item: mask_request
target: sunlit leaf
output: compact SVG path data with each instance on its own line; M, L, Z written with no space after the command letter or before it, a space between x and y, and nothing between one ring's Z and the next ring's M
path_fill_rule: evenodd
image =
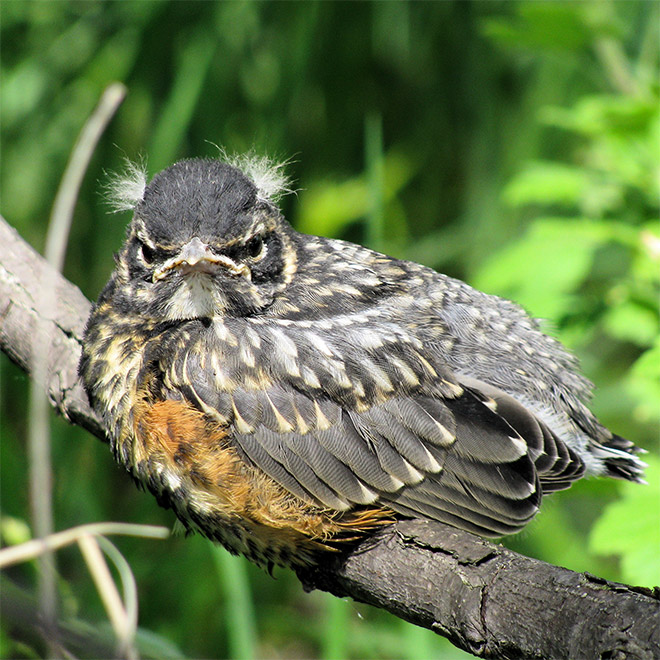
M532 204L537 204L577 206L589 183L588 173L582 168L566 164L550 162L536 162L529 165L506 186L503 192L503 199L510 205L516 207Z
M534 314L543 318L558 319L571 305L571 294L585 278L589 271L595 250L606 234L606 229L578 219L560 219L546 218L535 221L521 239L513 243L484 264L472 281L476 287L514 299Z
M546 48L554 50L578 48L588 42L589 31L579 7L574 6L569 3L551 6L547 3L534 2L532 3L518 3L515 8L517 16L509 18L491 18L483 22L482 30L485 35L503 45L518 48Z
M611 335L623 341L628 341L636 343L642 346L648 346L658 334L659 330L657 310L650 309L633 301L627 301L608 310L604 318L605 327Z
M341 182L321 181L299 194L299 205L296 226L301 232L331 236L338 236L350 224L366 217L371 207L369 183L365 174ZM384 185L382 193L384 203L389 202L408 181L414 170L408 159L397 153L389 153L384 157L383 164ZM394 228L389 225L388 233L392 232Z
M590 136L598 137L608 133L613 133L629 135L644 134L658 114L657 102L654 98L611 95L586 96L582 98L572 107L546 107L541 110L539 116L540 120L547 124L567 129Z
M655 457L645 458L649 465L647 472L648 486L643 487L638 484L624 483L621 488L621 499L610 504L594 526L590 536L589 546L592 551L604 555L620 555L623 579L629 583L652 587L660 584L660 461Z
M642 421L647 422L660 423L660 383L660 336L657 336L653 346L639 357L631 368L628 379L628 387L633 393L637 402L635 416Z

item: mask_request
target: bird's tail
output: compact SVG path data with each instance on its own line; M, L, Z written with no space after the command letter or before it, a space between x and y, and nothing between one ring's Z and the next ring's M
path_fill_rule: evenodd
M589 446L590 453L601 461L605 468L605 475L640 483L648 483L643 479L645 469L649 466L637 456L647 451L635 445L631 441L612 433L612 437L603 442L592 440Z

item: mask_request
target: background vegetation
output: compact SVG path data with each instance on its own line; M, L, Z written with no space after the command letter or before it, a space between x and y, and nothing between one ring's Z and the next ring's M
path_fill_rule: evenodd
M50 207L72 144L107 83L119 79L128 86L128 96L96 151L78 206L64 274L95 299L113 267L112 254L121 243L128 214L108 215L101 193L106 171L120 168L123 157L145 158L152 174L181 157L215 155L217 143L232 151L251 149L292 160L288 168L300 192L283 200L285 214L300 230L359 241L394 255L419 261L488 291L519 300L579 355L586 373L599 385L592 405L605 424L649 449L649 487L590 479L547 500L540 516L524 533L503 542L524 553L568 568L649 586L660 583L660 471L658 435L660 416L660 352L658 302L660 263L659 196L658 2L504 2L374 3L130 2L4 2L0 5L2 37L2 169L0 173L3 215L38 249L42 249ZM373 609L318 593L306 594L290 572L277 570L275 579L197 538L174 537L165 541L120 538L116 542L137 576L140 598L140 651L145 657L274 658L467 658L442 639ZM56 529L103 519L172 525L173 517L135 489L100 442L56 419L52 435ZM12 545L31 536L27 496L26 377L2 356L1 542ZM76 628L111 636L103 608L77 549L58 553L61 616ZM3 623L0 649L2 657L33 657L44 652L40 640ZM34 594L35 566L26 563L5 573L2 596ZM83 645L72 652L84 657L93 653Z

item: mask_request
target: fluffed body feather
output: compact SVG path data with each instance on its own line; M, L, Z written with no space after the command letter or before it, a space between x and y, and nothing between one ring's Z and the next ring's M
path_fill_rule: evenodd
M587 472L639 480L643 466L633 445L606 430L586 407L592 385L578 372L575 359L517 306L414 263L397 260L353 244L296 233L281 216L266 191L238 169L216 160L181 161L152 180L139 200L117 268L90 317L80 370L93 406L106 420L117 459L190 529L195 529L262 564L310 563L319 548L336 538L371 530L398 514L440 520L479 534L497 536L518 531L537 513L543 494L564 488Z

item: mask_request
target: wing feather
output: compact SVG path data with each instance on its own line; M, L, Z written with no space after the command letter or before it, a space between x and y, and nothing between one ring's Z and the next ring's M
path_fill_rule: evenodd
M246 434L241 437L240 448L250 462L258 466L269 476L293 494L299 497L304 501L312 502L321 499L318 495L314 496L311 492L301 485L301 481L285 468L283 464L272 457L257 438L255 434ZM349 508L349 503L330 493L326 489L324 493L328 499L334 502L334 506L340 510Z
M461 383L470 386L476 397L489 397L495 409L496 414L518 433L527 445L529 454L533 459L544 492L550 492L570 487L573 481L583 476L585 467L581 459L540 420L517 400L493 386L484 383L473 378L461 377ZM469 455L475 455L474 447Z
M472 510L447 503L446 508L441 508L411 500L402 497L402 501L390 506L397 512L414 518L422 517L443 522L458 528L486 537L501 536L518 532L521 526L510 526L496 518L481 516ZM440 502L441 507L446 503Z
M396 450L387 438L372 429L362 427L359 432L365 437L375 453L381 467L394 478L399 480L406 485L410 485L418 483L425 478L425 473L417 469Z
M302 435L292 433L286 435L287 446L309 465L318 476L335 491L342 496L357 504L369 504L374 502L378 497L376 493L367 487L347 465L320 445L317 439L310 434Z
M536 514L543 492L564 488L581 475L584 468L580 460L554 433L520 402L496 388L473 379L460 377L460 385L446 390L402 389L368 407L339 403L330 392L308 394L284 381L266 383L263 389L232 388L231 394L213 388L208 373L195 373L190 364L187 368L188 382L179 384L181 393L201 408L214 410L233 427L232 440L244 457L296 496L338 511L379 502L400 513L439 520L484 535L496 536L518 531Z
M340 511L348 509L348 500L343 498L320 478L307 462L287 447L283 442L281 435L261 426L257 430L247 442L254 441L275 461L284 467L295 479L300 485L323 505ZM248 454L258 467L266 471L266 467L259 460L260 456L255 454ZM245 452L244 436L237 436L237 443ZM277 479L276 475L270 474L273 478ZM285 488L287 484L281 483Z
M397 399L391 399L383 404L363 412L351 414L351 419L361 435L366 436L369 429L373 429L389 441L395 450L409 463L419 470L426 472L439 472L440 466L433 455L423 441L408 428L404 424L405 417L399 407Z
M445 473L440 481L432 477L413 489L408 489L405 494L408 498L439 507L439 502L447 501L472 509L485 515L495 516L502 521L517 525L524 524L537 512L540 497L532 496L518 500L514 500L486 491L478 486L461 480L458 475L451 473Z
M350 418L346 417L340 425L336 425L331 428L314 432L314 436L322 446L332 455L338 458L343 464L348 466L358 477L371 487L383 492L395 492L405 484L382 468L375 452L370 448L351 423Z

